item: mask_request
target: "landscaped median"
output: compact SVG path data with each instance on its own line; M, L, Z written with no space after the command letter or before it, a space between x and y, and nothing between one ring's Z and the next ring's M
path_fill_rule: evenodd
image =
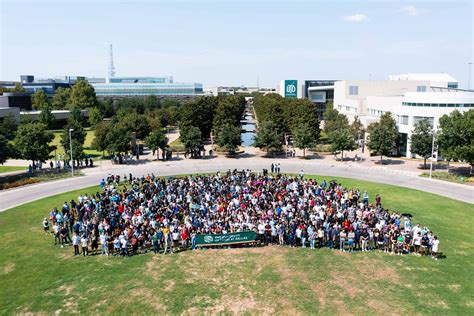
M441 241L441 250L446 257L438 262L426 257L408 256L391 256L381 252L342 253L337 250L281 247L241 248L186 251L167 256L148 254L130 257L74 256L72 247L54 246L53 237L44 233L41 223L54 206L60 208L64 201L75 199L81 194L94 194L101 189L97 186L86 188L38 200L0 213L0 273L1 277L0 296L0 314L35 313L166 313L171 314L194 313L215 313L344 314L474 314L472 271L474 267L474 238L472 232L472 204L463 203L432 194L390 185L340 178L324 177L328 180L335 180L347 187L367 190L371 200L379 193L386 208L413 214L413 223L422 223L435 231Z

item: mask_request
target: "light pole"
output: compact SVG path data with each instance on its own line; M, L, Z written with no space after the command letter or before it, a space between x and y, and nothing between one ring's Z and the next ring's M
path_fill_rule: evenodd
M429 177L431 180L432 176L433 165L434 155L435 145L436 131L437 130L433 129L432 138L432 148L431 155L430 170Z
M70 128L69 130L70 146L70 154L71 162L72 178L74 175L74 168L73 155L72 136L72 131L74 131L74 129Z

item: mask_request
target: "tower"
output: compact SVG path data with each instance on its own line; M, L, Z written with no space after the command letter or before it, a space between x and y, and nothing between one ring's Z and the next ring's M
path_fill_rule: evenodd
M110 44L109 49L109 70L108 75L109 73L109 78L113 78L115 75L115 68L113 62L113 49L112 44Z

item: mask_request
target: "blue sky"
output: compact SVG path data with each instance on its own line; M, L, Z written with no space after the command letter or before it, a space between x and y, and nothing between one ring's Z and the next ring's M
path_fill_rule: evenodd
M44 1L0 0L1 25L0 32L0 80L18 80L21 74L32 74L41 78L64 75L107 76L109 42L114 45L114 59L117 76L141 75L146 76L173 75L178 82L200 82L206 85L255 85L259 77L260 86L276 86L280 79L384 79L395 73L446 72L459 79L461 87L467 87L469 62L473 60L473 1L221 1L75 1Z

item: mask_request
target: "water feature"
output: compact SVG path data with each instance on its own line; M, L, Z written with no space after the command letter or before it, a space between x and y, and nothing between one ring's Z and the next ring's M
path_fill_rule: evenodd
M242 146L247 147L251 147L254 142L254 139L256 127L255 121L252 113L250 112L246 112L244 118L241 122L241 130L242 128L241 136Z

